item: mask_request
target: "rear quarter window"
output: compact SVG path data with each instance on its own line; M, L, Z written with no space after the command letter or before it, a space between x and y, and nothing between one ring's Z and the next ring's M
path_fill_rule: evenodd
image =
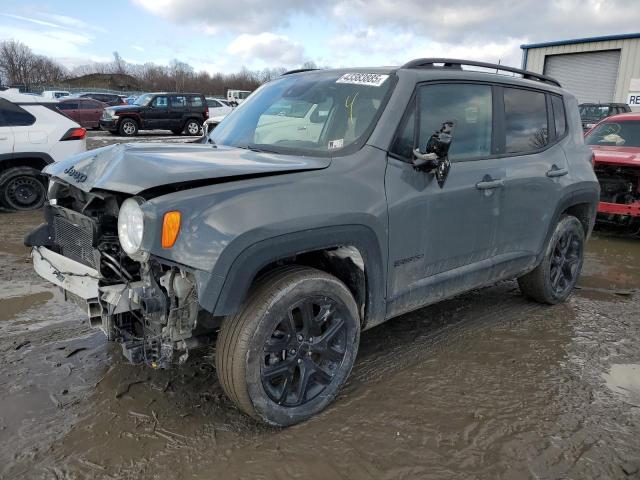
M28 126L34 124L36 120L34 116L19 106L5 99L0 99L0 126L6 126L10 127L15 126Z
M564 105L562 98L554 95L552 95L551 98L553 110L553 114L555 127L556 138L562 138L566 132L566 117Z
M197 96L192 96L194 97L189 97L189 105L192 107L197 108L201 108L205 105L202 98Z

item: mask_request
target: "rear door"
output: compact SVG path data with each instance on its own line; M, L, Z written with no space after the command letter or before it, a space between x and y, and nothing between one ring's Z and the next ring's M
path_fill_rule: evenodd
M568 168L566 157L560 141L566 136L566 120L562 97L532 89L503 87L498 99L503 101L500 109L503 114L504 134L498 147L502 156L500 160L506 171L503 190L505 201L499 219L496 253L510 256L512 262L504 267L515 272L527 265L541 250L562 191Z
M488 280L498 219L503 200L501 182L505 175L504 164L493 156L494 106L492 85L475 83L430 83L418 87L416 97L405 118L390 151L385 181L389 220L389 255L388 278L389 316L399 314L448 295L480 285ZM433 174L415 170L411 162L414 145L420 144L423 150L426 140L446 121L455 121L455 132L450 152L451 168L444 187L440 188Z
M102 114L104 103L94 100L84 100L80 105L85 128L96 128L99 124L99 120Z
M184 95L171 95L170 98L169 120L170 124L169 128L174 129L182 128L185 119L189 111L187 103L187 97Z
M10 125L8 116L4 114L11 106L9 101L0 98L0 158L8 158L13 155L14 143L14 134Z

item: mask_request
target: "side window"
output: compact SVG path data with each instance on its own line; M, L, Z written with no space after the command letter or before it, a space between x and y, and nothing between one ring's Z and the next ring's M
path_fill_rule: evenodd
M185 96L172 96L171 99L171 106L175 108L182 108L186 107L187 103L186 98Z
M0 126L28 126L35 123L35 117L19 106L9 101L0 98Z
M552 101L553 113L555 126L556 138L561 138L566 132L566 119L564 105L562 98L554 95L551 96Z
M548 143L548 126L545 93L515 88L504 88L505 127L506 135L506 153L526 153L544 148Z
M168 102L167 97L163 96L159 96L154 98L153 103L153 107L158 108L167 108L168 106Z
M492 124L492 90L490 85L470 84L434 84L420 87L418 96L419 118L419 140L421 149L425 149L425 144L432 134L440 129L444 121L454 121L454 134L448 157L453 161L491 156Z
M63 103L59 103L57 107L60 110L74 110L78 109L78 103L76 102L67 102Z
M198 108L203 107L203 101L201 97L197 96L191 96L193 97L189 97L189 104L191 107L195 107Z

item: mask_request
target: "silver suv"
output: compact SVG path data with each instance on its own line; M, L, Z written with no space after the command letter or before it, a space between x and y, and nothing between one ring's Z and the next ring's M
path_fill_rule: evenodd
M216 370L222 387L239 408L253 417L278 426L303 421L326 407L335 397L354 365L361 331L409 311L500 280L517 278L523 294L548 305L564 301L571 292L581 271L585 241L593 226L599 190L588 149L584 144L576 99L551 78L503 66L446 59L419 59L398 68L346 69L291 72L263 86L213 130L202 145L121 145L99 149L46 168L51 178L45 224L27 236L37 273L64 289L68 299L84 306L93 324L101 326L110 340L119 340L128 359L158 367L185 361L193 348L216 341Z

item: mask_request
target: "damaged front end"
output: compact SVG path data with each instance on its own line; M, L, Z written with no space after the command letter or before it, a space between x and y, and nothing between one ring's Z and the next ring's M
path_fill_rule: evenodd
M640 236L640 166L600 162L597 162L594 169L600 185L601 191L597 220L600 225L605 225Z
M25 245L33 247L32 254L35 270L39 275L60 287L65 299L85 308L92 325L101 327L109 339L120 342L126 358L133 363L142 363L163 368L174 362L185 362L191 349L208 342L215 322L209 313L199 309L196 282L192 271L186 267L168 262L144 252L134 255L124 251L118 227L119 213L127 197L108 192L86 192L62 182L52 180L49 191L50 202L44 209L46 222L26 236Z

